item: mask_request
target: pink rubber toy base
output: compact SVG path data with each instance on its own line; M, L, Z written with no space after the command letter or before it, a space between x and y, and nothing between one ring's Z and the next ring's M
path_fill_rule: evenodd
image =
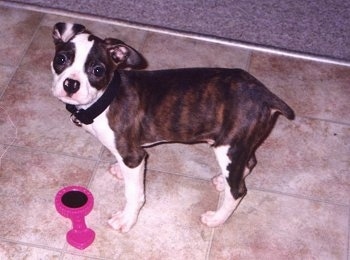
M90 245L91 245L95 238L95 232L86 226L85 221L85 216L89 214L93 207L94 200L92 195L90 191L83 187L77 186L69 186L60 190L57 194L55 198L55 205L58 212L63 216L67 218L71 219L73 227L70 231L67 232L66 238L68 243L74 247L80 249L84 249Z
M86 229L82 231L77 231L73 229L69 231L68 232L66 236L67 242L74 247L78 249L84 249L92 244L95 238L95 232L89 228Z

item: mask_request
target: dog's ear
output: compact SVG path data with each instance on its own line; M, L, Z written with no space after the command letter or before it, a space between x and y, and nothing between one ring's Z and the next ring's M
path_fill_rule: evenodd
M54 42L56 45L60 43L68 42L69 41L75 36L80 33L86 32L86 28L82 25L78 24L66 23L60 23L62 22L55 24L54 28L53 29L52 35Z
M123 42L117 39L111 38L106 38L104 41L106 45L106 47L112 59L117 66L123 66L132 68L137 69L141 69L146 67L147 63L144 57L134 49Z

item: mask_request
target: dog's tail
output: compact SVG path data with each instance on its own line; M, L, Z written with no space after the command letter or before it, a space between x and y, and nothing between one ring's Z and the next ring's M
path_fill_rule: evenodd
M295 118L295 114L292 108L285 103L285 102L275 95L273 93L273 96L270 102L269 101L270 107L270 108L275 110L283 115L290 120L296 119Z

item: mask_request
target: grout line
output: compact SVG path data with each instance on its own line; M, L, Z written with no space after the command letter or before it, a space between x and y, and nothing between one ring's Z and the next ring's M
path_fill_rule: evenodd
M5 83L5 88L3 90L0 94L0 102L1 100L9 86L15 75L19 67L20 61L19 63L14 65L14 66L7 65L1 64L4 66L6 66L13 69L12 74L9 78L6 84Z
M62 253L60 254L64 253L63 249L56 248L48 246L37 244L30 243L26 242L18 241L10 239L4 237L0 237L0 241L14 244L18 245L23 246L34 248L42 249L54 252Z
M2 159L7 152L12 146L16 141L18 136L18 130L16 126L10 116L5 109L1 106L0 105L0 110L3 110L5 113L7 118L11 125L14 129L14 136L12 141L11 142L5 149L0 156L0 167L1 165Z
M61 252L59 258L57 259L61 260L64 260L65 252Z
M142 53L144 52L144 49L148 40L150 36L150 32L146 31L145 30L144 36L143 34L141 41L139 42L141 42L139 46L139 52Z
M237 40L233 40L195 33L180 31L154 26L125 21L116 19L99 17L86 14L77 13L72 11L67 11L51 8L13 2L10 3L5 1L0 0L1 5L8 7L23 9L50 14L65 16L76 17L76 18L112 24L124 27L148 31L158 33L204 41L208 42L221 44L234 47L261 52L284 56L318 62L333 64L335 65L350 66L350 61L327 57L320 56L298 52L259 45L257 44L241 42Z
M98 159L99 161L103 161L102 158L104 150L104 146L102 145L100 148L98 155Z
M350 126L350 123L346 122L341 122L330 119L321 118L306 116L301 116L297 115L296 117L310 120L317 121L321 121L329 123L341 125Z
M251 187L248 187L248 193L249 191L250 190L264 192L279 195L291 197L299 199L306 200L314 202L322 203L335 206L345 207L349 207L349 205L347 204L336 202L335 202L328 200L312 198L313 197L302 195L296 194L274 190Z
M146 171L153 171L164 174L169 175L174 175L179 177L183 177L188 179L202 181L206 182L210 182L212 177L216 176L215 175L210 178L211 179L205 178L204 178L196 176L190 176L185 173L173 172L166 171L155 169L150 168L146 168ZM218 175L217 173L216 175Z
M65 251L67 250L65 250L66 246L66 242L63 248L61 253L60 251L60 253L59 260L64 260L64 257L66 253Z
M250 73L250 72L252 61L253 52L251 51L249 51L248 54L248 58L246 62L246 66L245 70Z
M96 177L98 168L100 164L100 162L101 161L97 160L92 168L92 173L90 178L87 184L87 188L90 189L92 188L92 185Z
M42 249L53 252L56 252L60 254L59 259L62 260L64 259L64 255L67 254L73 255L75 256L88 257L89 259L104 260L106 259L102 257L96 257L77 253L67 251L68 247L68 243L66 241L62 249L50 247L48 246L37 244L25 242L17 241L10 239L0 237L0 241L17 245L22 246L33 248Z
M4 64L0 64L0 66L5 67L11 69L10 77L9 78L4 84L5 87L4 87L3 91L0 92L0 102L2 98L3 97L5 92L13 78L17 70L17 66L13 66Z
M205 260L209 260L210 258L210 254L212 249L214 237L216 228L211 228L210 240L209 241L205 255Z
M349 205L345 203L341 203L323 199L319 199L308 196L285 192L276 190L259 188L253 187L248 187L248 192L251 190L255 191L259 191L263 192L270 193L277 195L279 195L301 199L310 201L315 202L327 204L335 206L345 207L349 207ZM189 179L196 181L211 182L211 180L194 176L189 176L184 174L168 172L166 171L151 169L146 169L149 170L154 171L162 174L173 175ZM218 204L218 208L222 200L221 192L219 197Z
M92 158L76 155L71 154L63 152L51 152L46 150L42 150L45 148L40 148L24 146L20 145L11 145L12 148L14 148L22 150L26 152L34 152L46 154L51 155L65 156L66 157L78 159L88 161L100 162L98 158ZM7 144L3 144L1 145L5 145Z
M76 252L65 252L63 256L62 255L62 260L65 258L63 258L65 254L68 254L74 256L82 257L84 259L91 259L102 260L106 260L106 258L102 257L91 256L87 254L88 255L86 255L82 253L81 254Z
M210 228L212 229L211 232L210 239L206 252L205 259L208 260L210 259L210 255L213 245L216 228ZM217 204L216 211L219 210L219 209L223 202L225 194L224 190L223 192L220 192L219 191ZM231 216L233 215L237 208L236 208L235 209ZM240 205L236 206L238 207ZM229 219L225 220L228 221L228 220Z

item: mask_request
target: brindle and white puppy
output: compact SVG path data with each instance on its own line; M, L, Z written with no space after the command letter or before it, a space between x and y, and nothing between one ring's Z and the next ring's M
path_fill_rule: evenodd
M294 119L294 112L289 106L248 73L240 69L206 68L196 68L153 71L121 70L121 66L134 68L144 63L142 56L132 48L119 40L110 38L101 39L87 31L84 26L77 24L59 23L54 26L53 35L56 51L52 64L53 80L52 90L54 95L66 104L68 110L73 113L73 121L97 137L106 148L117 158L117 163L110 169L125 181L126 204L123 210L115 214L108 222L112 227L122 232L127 232L135 224L140 210L145 203L144 186L145 146L161 142L178 142L185 143L208 142L213 148L222 171L221 178L214 178L217 189L225 191L223 203L217 211L208 211L201 216L201 221L211 228L226 222L246 193L245 177L250 173L256 164L255 151L270 133L279 115L283 115L290 119Z

